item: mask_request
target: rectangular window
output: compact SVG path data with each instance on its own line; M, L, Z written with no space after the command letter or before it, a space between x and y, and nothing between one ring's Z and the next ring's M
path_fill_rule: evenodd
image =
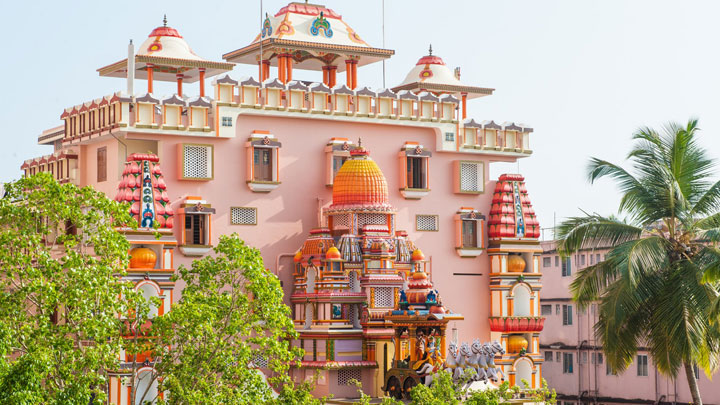
M637 358L637 375L640 376L648 376L648 356L646 355L638 355Z
M563 373L566 374L572 374L573 372L573 354L571 353L563 353Z
M423 189L427 188L426 179L425 158L419 157L406 157L407 165L406 163L407 181L407 187L410 188Z
M437 215L416 215L416 231L439 231L438 221L439 222Z
M332 176L333 180L337 173L348 158L348 156L333 156L332 159L332 166L333 172Z
M272 176L272 148L261 148L255 147L253 151L254 167L253 173L254 175L253 181L273 181Z
M222 117L222 126L225 127L232 127L232 117L224 117L226 116Z
M559 267L559 256L556 256L554 257L555 267Z
M560 304L557 304L555 305L556 315L560 315Z
M591 254L589 256L589 264L592 265L594 264L594 256L595 255Z
M183 179L209 179L213 178L213 147L210 145L199 145L183 144Z
M558 351L557 353L556 351L556 357L555 361L559 363L561 362L562 353Z
M571 267L571 258L567 257L569 258L565 258L562 262L562 276L564 277L569 276L572 274Z
M107 180L107 147L102 147L97 149L97 182L102 182Z
M596 263L600 263L601 259L601 257L599 253L597 254L596 255Z
M483 172L483 162L459 162L459 192L465 192L476 193L483 192L484 181Z
M204 214L185 214L185 243L189 245L206 245L205 231L208 215Z
M586 258L585 254L581 254L583 255L580 255L580 264L581 266L585 266L586 262Z
M453 132L445 132L445 141L452 142L454 142L455 137Z
M544 268L549 267L551 267L551 258L549 257L544 257L543 260L543 266Z
M580 356L580 363L583 364L587 364L588 359L587 352L583 351Z
M546 351L544 357L547 362L552 362L553 360L553 352L551 351Z
M564 305L562 306L563 310L563 325L568 326L568 325L572 325L573 321L572 312L572 305Z
M231 225L257 225L257 209L250 207L231 207Z
M541 305L541 315L545 316L546 315L552 315L552 305Z
M478 247L477 240L478 237L477 232L477 220L462 220L462 247Z
M609 363L606 363L606 375L616 375L615 372L614 374Z
M603 359L603 354L602 352L598 352L597 355L597 364L603 364L604 358Z
M57 177L58 179L62 179L65 177L64 172L64 160L60 160L59 162L58 160L58 170Z

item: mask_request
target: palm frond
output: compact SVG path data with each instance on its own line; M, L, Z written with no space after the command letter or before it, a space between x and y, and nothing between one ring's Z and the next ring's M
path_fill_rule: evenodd
M708 215L717 212L720 208L720 181L717 181L699 198L692 208L691 212L693 216L704 215Z
M560 241L558 245L558 251L561 255L566 256L573 253L582 248L615 246L615 245L638 238L642 233L642 228L627 223L615 218L604 217L597 214L587 214L583 217L572 217L561 223L557 230L557 234Z

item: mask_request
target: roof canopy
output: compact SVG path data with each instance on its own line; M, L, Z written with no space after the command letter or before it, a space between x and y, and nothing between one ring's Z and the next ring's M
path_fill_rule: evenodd
M153 30L145 41L138 47L135 57L135 78L146 79L148 65L154 65L153 80L168 81L176 81L178 74L182 74L184 82L192 83L199 79L199 69L205 69L205 76L209 77L226 72L233 69L234 63L218 62L206 60L196 55L185 40L176 29L167 26L164 19L164 25ZM118 77L127 78L127 58L97 70L101 76Z
M393 50L370 47L348 24L343 21L342 16L326 6L292 2L273 16L266 15L261 32L250 45L222 55L224 59L230 62L257 64L259 60L260 48L262 43L263 59L269 60L271 64L277 65L277 54L286 53L291 55L297 68L311 70L321 70L324 65L338 66L338 71L343 71L345 67L344 61L349 58L358 59L358 65L364 65L388 58L394 54Z
M402 83L392 90L396 92L401 90L420 91L429 91L434 93L467 94L467 98L476 98L491 95L495 89L470 86L463 84L451 69L447 67L442 58L432 55L432 47L428 55L420 58L416 65L408 74Z

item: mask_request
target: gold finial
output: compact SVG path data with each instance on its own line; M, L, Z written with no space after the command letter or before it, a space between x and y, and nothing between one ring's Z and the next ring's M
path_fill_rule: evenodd
M429 55L432 56L432 46L430 43L429 48Z
M166 27L167 27L167 17L165 13L164 15L163 22L163 26Z

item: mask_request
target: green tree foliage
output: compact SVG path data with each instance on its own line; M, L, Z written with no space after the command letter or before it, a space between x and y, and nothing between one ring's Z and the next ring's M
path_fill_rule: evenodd
M5 185L8 195L0 200L0 404L89 404L94 397L96 403L105 403L108 370L117 369L122 340L119 332L124 324L117 314L127 313L132 308L143 308L141 296L133 291L132 285L120 280L128 261L128 241L114 229L131 223L128 207L110 200L90 187L79 188L71 184L60 185L48 174L43 173Z
M616 372L626 369L632 362L639 346L647 346L656 365L662 373L674 377L684 368L695 405L702 405L699 389L693 375L692 364L697 362L709 376L717 369L720 352L720 324L712 306L717 302L720 273L720 251L716 246L720 238L720 182L712 183L708 181L716 164L696 142L697 120L690 120L686 125L668 124L661 133L649 128L642 128L633 137L635 145L628 155L630 169L596 158L590 159L589 180L593 182L606 176L614 180L622 193L619 211L626 221L594 214L571 218L561 224L558 229L559 249L563 255L569 255L584 247L613 246L605 260L578 272L570 288L581 309L599 300L599 320L595 327L598 338L602 341L609 366Z
M166 402L173 404L216 403L221 404L278 403L308 403L319 402L310 396L311 384L296 384L289 378L289 369L294 362L302 358L302 350L291 345L291 340L297 338L289 308L283 302L283 292L279 279L265 268L259 251L248 246L235 235L221 236L214 255L194 261L191 268L179 267L178 285L184 285L181 298L168 313L153 320L151 333L153 345L154 361L152 378L158 381L160 390L167 392ZM264 359L272 373L268 381L280 395L276 398L260 372L252 367L253 360ZM157 399L148 397L145 392L136 392L137 397L146 402Z
M543 378L543 386L538 389L530 389L527 381L523 381L524 386L523 390L519 386L509 387L509 383L504 382L497 388L491 388L484 391L474 390L468 390L469 376L457 382L454 381L450 372L442 370L436 374L430 387L420 384L411 389L410 393L411 399L410 403L414 405L456 405L460 403L474 405L498 405L511 399L523 398L527 402L541 403L548 405L556 405L556 391L548 388L547 383ZM360 382L353 380L352 382L357 386L360 399L354 404L361 405L370 405L373 399L364 393ZM400 405L404 403L391 397L382 397L380 404L385 405Z

